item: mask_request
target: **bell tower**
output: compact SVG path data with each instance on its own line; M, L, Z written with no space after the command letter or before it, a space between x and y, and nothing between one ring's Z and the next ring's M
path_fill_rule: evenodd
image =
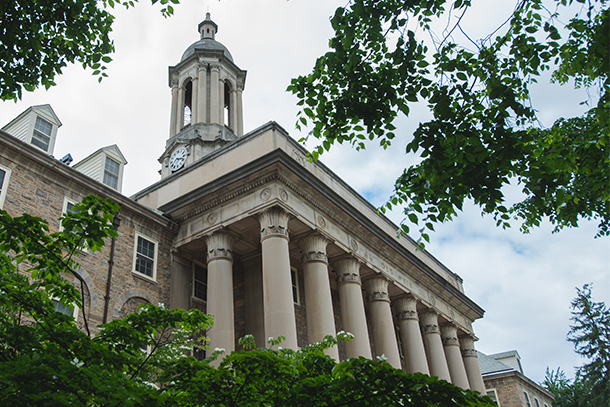
M242 93L245 85L246 71L241 69L234 63L233 58L228 49L215 39L218 29L217 24L212 21L208 12L204 21L199 24L200 39L188 47L177 65L169 67L169 85L172 91L169 137L165 150L159 160L162 165L161 177L164 178L182 170L206 155L243 135Z

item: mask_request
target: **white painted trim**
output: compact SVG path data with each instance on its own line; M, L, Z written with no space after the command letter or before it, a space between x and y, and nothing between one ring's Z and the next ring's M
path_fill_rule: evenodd
M291 271L294 271L295 280L294 284L292 284L291 285L291 288L295 286L296 286L296 298L293 298L293 300L294 304L299 305L300 305L300 294L299 275L298 271L295 267L291 267ZM291 276L291 284L292 283L292 277L292 273Z
M132 272L136 274L139 278L140 277L156 282L158 249L159 243L155 240L143 234L136 232L134 240L133 253ZM139 236L140 237L154 244L153 274L152 277L138 271L136 271L137 249L137 245Z
M207 270L207 265L203 263L193 260L192 264L191 275L192 273L191 286L191 298L197 301L204 303L208 302L207 301L198 297L195 296L195 265L199 265ZM205 283L206 287L206 291L208 286L207 281ZM207 297L207 291L206 293L206 299Z
M0 185L0 209L4 208L3 207L8 188L9 187L10 177L12 170L9 168L2 165L0 165L0 169L4 171L5 173L4 180L2 185Z

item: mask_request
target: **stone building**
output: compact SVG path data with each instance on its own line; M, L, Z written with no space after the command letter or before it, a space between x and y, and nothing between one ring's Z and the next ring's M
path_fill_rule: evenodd
M238 349L237 338L252 333L258 346L266 346L266 337L286 336L283 347L297 348L344 330L355 335L355 339L327 352L336 359L385 357L395 368L434 375L465 388L485 392L477 358L472 323L485 312L464 294L461 278L410 239L396 236L397 227L321 162L309 162L306 151L274 121L244 134L242 96L247 72L237 66L227 48L215 39L218 27L208 16L199 26L200 39L187 48L178 64L169 68L169 82L172 92L169 137L159 159L161 180L128 198L120 194L120 179L126 162L116 147L105 147L72 168L51 156L52 149L43 150L27 137L16 138L0 131L0 169L6 173L1 187L4 209L13 215L25 212L39 215L58 227L57 217L72 203L91 193L114 199L121 205L119 233L115 246L112 280L108 278L110 244L99 254L81 253L82 269L90 299L84 310L94 322L123 315L145 302L160 302L185 309L198 308L215 315L215 326L208 332L211 348ZM60 123L50 125L53 138ZM30 111L22 120L37 120Z
M497 405L501 407L551 407L554 397L551 393L524 375L519 355L517 351L514 350L491 355L488 355L478 352L478 358L481 371L486 389L487 395L493 398Z

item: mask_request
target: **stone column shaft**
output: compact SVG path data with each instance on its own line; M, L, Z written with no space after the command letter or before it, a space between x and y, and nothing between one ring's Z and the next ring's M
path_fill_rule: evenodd
M262 264L264 308L265 334L269 337L277 338L281 335L287 337L281 345L286 348L297 349L297 340L296 327L289 255L289 232L287 228L289 217L288 213L278 208L272 208L259 214L259 220L261 227Z
M212 65L211 70L211 87L210 92L211 96L210 101L210 123L222 125L222 120L219 116L220 110L221 109L220 104L219 86L220 82L219 75L219 66L215 65Z
M170 124L170 138L177 134L176 132L177 124L178 97L178 84L177 80L172 80L171 95L171 101Z
M341 318L343 329L348 332L354 335L353 339L345 344L346 358L356 358L361 356L371 359L371 350L364 304L362 295L361 282L359 272L360 264L355 258L345 258L334 263L334 268L338 275L337 279L341 311Z
M236 136L241 137L243 134L243 116L242 93L242 88L238 88L236 94L236 105L235 112L236 118L234 131Z
M412 296L399 298L395 303L395 308L397 312L397 318L400 330L403 348L403 353L406 359L406 372L411 373L420 372L428 375L430 374L427 361L416 308L417 302L416 298Z
M208 279L207 296L207 313L214 315L214 325L207 333L210 338L210 349L221 348L225 349L227 355L235 349L234 316L233 287L233 256L232 251L233 237L226 232L216 232L210 235L206 236L207 250Z
M486 391L480 370L477 353L474 344L474 338L470 337L462 337L460 340L461 351L466 372L471 390L477 391L485 396Z
M184 123L184 89L182 86L178 88L178 100L176 114L176 134L178 134L182 128Z
M196 78L192 78L192 84L191 107L191 124L193 125L198 122L198 91L199 93L198 77L194 77Z
M208 123L208 120L206 116L207 90L207 73L205 64L200 64L198 72L198 81L197 104L197 122L194 123Z
M190 288L192 276L192 262L179 256L174 252L172 255L172 266L171 281L170 306L172 309L179 308L189 310L191 294Z
M431 376L436 376L440 379L451 382L451 379L442 343L439 326L438 325L438 314L433 310L428 310L420 314L420 324L422 329L424 345L429 368Z
M452 380L452 383L464 389L470 389L470 388L459 345L459 340L457 336L457 326L450 324L441 327L441 335L450 375Z
M388 290L389 281L384 276L376 276L365 281L364 284L367 295L369 314L372 327L372 332L376 357L383 355L387 358L388 363L397 369L401 369L401 363L392 315Z
M250 334L254 336L257 348L264 348L266 343L267 336L265 335L264 320L264 305L263 294L262 271L262 260L260 254L250 259L243 261L244 271L244 281L245 291L244 295L245 309L245 322L246 334Z
M322 236L317 234L313 234L304 238L299 242L303 252L302 260L303 266L305 298L307 306L307 317L308 339L309 343L320 342L327 335L336 335L331 291L328 270L328 264L326 250L328 240ZM326 354L337 360L339 359L338 349L336 346L325 351Z

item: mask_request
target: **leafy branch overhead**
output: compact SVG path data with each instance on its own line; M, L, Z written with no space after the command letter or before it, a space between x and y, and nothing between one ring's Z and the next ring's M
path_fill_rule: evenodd
M591 1L577 0L520 0L505 23L484 38L474 41L465 33L469 47L453 39L463 28L460 23L472 4L469 0L444 1L351 0L345 8L338 8L331 20L335 35L330 41L331 50L319 58L310 74L293 79L288 89L298 97L301 108L296 127L311 126L310 134L320 140L320 145L311 153L314 159L337 143L363 149L369 141L377 140L384 149L389 148L398 136L394 122L400 114L408 116L414 103L426 102L432 114L431 120L420 123L407 145L406 152L419 155L422 161L405 169L395 182L394 194L380 211L403 205L405 218L401 226L403 234L410 232L408 222L421 225L420 236L429 242L428 230L434 230L434 224L452 219L467 201L473 201L484 214L493 214L498 226L509 227L516 220L525 234L546 219L559 231L565 227L577 227L580 219L593 219L599 222L597 236L610 235L609 118L609 14L606 0ZM588 87L594 106L584 116L560 119L550 128L541 128L536 118L536 108L531 105L529 88L544 71L552 71L552 81L562 85L572 81L578 87ZM523 196L516 202L508 202L504 192L509 184L520 184ZM434 28L442 24L443 36L436 35Z
M110 56L114 51L113 42L110 38L114 17L108 10L120 5L128 8L133 7L138 0L102 0L65 0L61 1L49 0L3 0L0 4L0 44L0 100L20 100L24 90L31 91L42 85L47 89L55 85L55 76L61 74L63 68L69 63L79 63L86 69L92 69L94 76L98 76L100 82L106 75L107 64L112 60ZM161 12L166 18L173 14L172 4L177 4L180 0L151 0L152 4L158 3L162 6Z

